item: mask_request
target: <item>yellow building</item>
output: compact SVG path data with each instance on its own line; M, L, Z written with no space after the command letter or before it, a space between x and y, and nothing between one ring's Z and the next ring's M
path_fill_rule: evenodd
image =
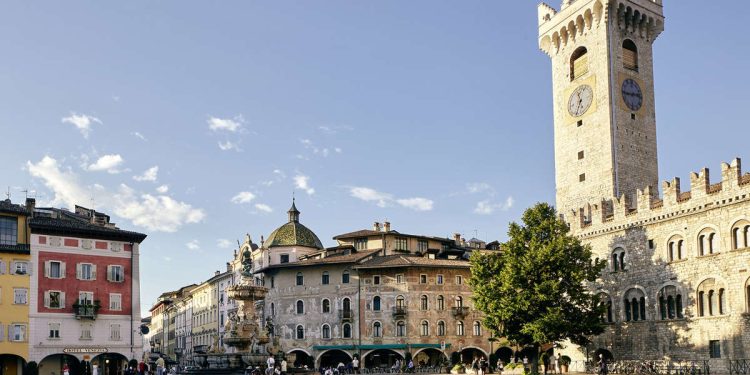
M27 199L25 206L14 204L8 199L0 202L0 367L0 374L7 375L21 375L24 365L28 359L29 295L30 276L32 272L30 261L29 232L28 219L34 207L35 199Z

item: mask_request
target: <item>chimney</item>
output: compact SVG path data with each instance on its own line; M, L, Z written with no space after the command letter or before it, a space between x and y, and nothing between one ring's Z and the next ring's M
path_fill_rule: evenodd
M380 224L379 222L374 222L373 227L373 231L381 232L379 231L381 231Z
M35 203L35 198L26 198L26 209L29 214L33 216L34 211L36 202Z
M454 233L453 236L454 241L457 246L459 246L461 242L461 234L459 233Z
M215 271L215 276L218 276L221 272L218 270Z
M231 272L232 270L230 262L226 262L226 268L227 272Z
M384 225L384 231L386 232L390 232L391 228L390 222L386 221L382 224Z

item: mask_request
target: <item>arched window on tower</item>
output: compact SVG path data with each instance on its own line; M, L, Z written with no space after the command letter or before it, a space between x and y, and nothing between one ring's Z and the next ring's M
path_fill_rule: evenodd
M750 224L744 220L734 224L732 231L732 243L733 249L742 249L750 246L748 242L749 237L750 233Z
M724 284L720 281L713 278L709 278L700 283L697 289L697 302L698 316L709 316L724 315L728 313L728 307L726 303L726 296Z
M613 323L613 306L612 301L610 297L607 293L600 293L599 296L600 304L604 306L606 310L602 314L601 318L602 322L607 323Z
M646 320L646 305L645 296L642 290L635 288L631 288L624 294L625 318L626 321L635 321Z
M622 271L626 270L625 257L625 251L622 247L618 247L613 250L612 255L612 271L616 272L618 271Z
M684 242L681 236L675 235L668 240L668 252L667 257L670 262L679 260L683 259L685 254L683 246Z
M669 285L661 289L658 294L658 299L660 316L661 320L679 319L683 318L682 303L682 294L675 286Z
M575 50L571 56L570 65L570 73L571 81L582 76L588 72L588 62L587 49L584 47L580 47Z
M633 41L629 39L623 40L623 64L624 68L636 71L638 71L638 56L637 47Z

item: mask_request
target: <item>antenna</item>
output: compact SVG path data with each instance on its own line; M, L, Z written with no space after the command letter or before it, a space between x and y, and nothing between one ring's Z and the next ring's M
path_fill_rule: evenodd
M10 186L8 186L6 194L7 199L10 200L11 196L10 190Z
M474 238L478 239L478 230L476 229L474 229Z
M28 193L29 193L28 189L25 189L20 191L23 192L25 194L25 198L28 199Z

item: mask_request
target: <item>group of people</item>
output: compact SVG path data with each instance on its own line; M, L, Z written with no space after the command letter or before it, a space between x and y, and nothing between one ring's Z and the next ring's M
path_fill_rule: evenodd
M340 362L335 366L327 366L319 368L319 373L322 375L337 375L350 373L352 374L356 373L356 374L360 373L360 363L359 358L355 356L352 361L347 364Z
M273 355L269 355L268 359L266 361L266 366L265 375L287 375L287 362L285 358L282 358L281 362L277 365Z

